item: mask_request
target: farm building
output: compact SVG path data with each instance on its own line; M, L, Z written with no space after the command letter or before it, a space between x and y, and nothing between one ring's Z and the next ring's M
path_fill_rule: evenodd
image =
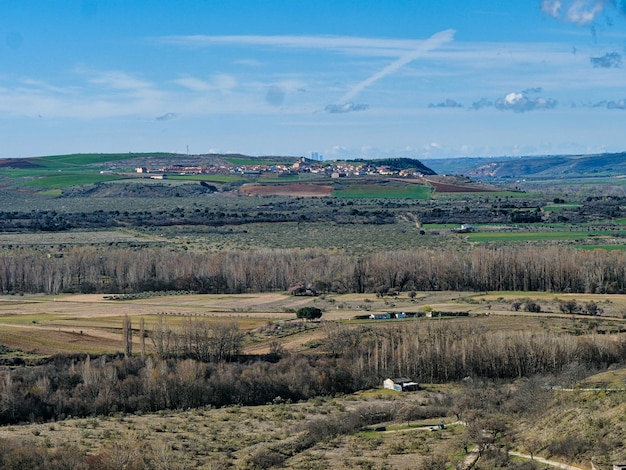
M475 227L470 224L463 224L458 228L456 228L452 230L453 232L458 233L468 233L477 232L476 227Z
M392 314L386 313L382 314L370 314L369 319L380 320L390 319Z
M406 377L401 377L397 378L389 378L383 381L383 388L398 391L417 391L419 388L419 384L411 379Z

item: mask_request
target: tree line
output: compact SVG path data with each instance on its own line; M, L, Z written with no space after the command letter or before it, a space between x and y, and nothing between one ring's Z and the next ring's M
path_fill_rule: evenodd
M298 282L313 286L317 292L356 293L374 292L451 290L462 291L496 291L500 290L596 293L626 293L626 252L598 250L589 251L557 246L543 247L475 247L464 249L424 249L413 251L390 251L359 256L320 249L264 249L210 253L177 252L166 248L148 248L139 250L93 247L72 247L58 253L47 253L34 249L0 250L0 293L33 293L56 294L66 292L97 293L131 293L151 291L186 290L201 293L233 293L285 291Z

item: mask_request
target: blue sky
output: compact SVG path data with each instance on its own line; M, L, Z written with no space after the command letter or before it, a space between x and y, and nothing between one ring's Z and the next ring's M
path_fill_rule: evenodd
M626 151L626 0L360 0L0 0L0 158L87 152L230 152L252 155L308 155L318 151L327 159L399 156L421 158L595 153Z

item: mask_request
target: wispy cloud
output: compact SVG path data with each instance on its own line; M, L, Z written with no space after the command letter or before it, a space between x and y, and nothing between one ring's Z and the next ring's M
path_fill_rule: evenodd
M463 106L462 104L452 99L446 99L445 101L438 103L430 103L428 107L431 108L462 108Z
M616 52L610 52L612 53L607 53L603 56L597 57L590 57L590 62L594 68L620 68L622 59L622 55Z
M512 92L507 94L502 98L496 100L494 103L495 108L501 110L510 110L516 112L524 112L545 109L551 109L557 106L557 101L553 99L538 97L532 97L528 94L524 92Z
M174 82L178 85L193 91L201 92L213 90L214 86L210 83L206 81L193 77L182 77L184 78L175 79Z
M168 121L173 119L177 117L177 114L175 113L169 112L155 118L158 121Z
M558 103L555 99L531 96L543 92L541 87L528 88L520 92L512 92L508 93L504 96L493 101L488 98L482 98L471 105L472 110L479 110L488 107L494 107L499 110L506 111L511 111L519 113L530 111L555 108Z
M490 100L487 98L481 98L481 99L477 101L472 104L472 109L477 110L479 110L486 107L492 107L494 103Z
M423 56L430 51L452 41L455 33L455 30L446 30L435 34L426 40L420 43L417 48L405 54L378 72L359 83L346 93L341 100L341 102L348 102L354 99L359 93L379 80L394 73L404 66Z
M153 84L145 80L142 80L124 72L116 71L85 71L84 73L89 76L88 81L95 84L108 88L120 90L147 90L153 88Z
M612 100L608 101L601 101L593 104L591 107L598 108L614 109L621 110L626 110L626 99L621 99L616 101Z
M335 114L366 110L369 108L369 104L342 103L344 104L329 104L324 108L328 113Z
M173 80L173 83L195 92L206 92L217 91L222 93L231 91L233 89L237 86L237 79L231 74L220 73L214 75L208 80L189 76L183 77Z
M430 51L439 47L453 40L455 30L446 30L435 34L424 41L420 42L417 48L406 53L379 71L353 86L341 99L338 104L328 104L325 109L330 113L345 112L367 109L364 105L353 105L353 100L364 90L378 81L394 73L411 62L423 56Z
M232 46L247 46L306 49L319 49L362 56L397 57L420 48L428 40L415 40L372 38L341 36L313 35L296 36L292 35L271 35L267 36L255 35L212 36L207 35L189 35L185 36L168 36L156 38L157 42L184 47L210 47L227 45Z

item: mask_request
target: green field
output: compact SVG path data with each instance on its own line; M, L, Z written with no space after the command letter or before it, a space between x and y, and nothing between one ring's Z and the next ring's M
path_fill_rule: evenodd
M84 185L119 180L125 177L117 176L110 174L88 174L90 173L72 174L63 173L61 174L57 174L42 176L36 179L24 183L24 186L38 188L44 188L48 189L55 188L67 188L78 185Z
M95 165L132 159L140 157L146 157L165 156L170 155L167 153L123 153L119 154L76 154L66 155L48 156L32 159L32 162L46 167L55 169L72 166Z
M393 186L370 184L351 184L345 189L333 190L332 196L343 198L397 198L420 199L427 200L430 196L430 188L419 185Z
M565 231L543 231L539 232L482 232L463 234L472 242L509 242L532 241L547 241L570 240L575 240L588 239L590 235L608 235L609 232L566 231Z
M162 183L167 183L167 180L172 180L183 181L201 181L223 183L232 183L236 182L249 181L249 179L243 176L237 175L172 175L168 174L166 180L158 180Z

